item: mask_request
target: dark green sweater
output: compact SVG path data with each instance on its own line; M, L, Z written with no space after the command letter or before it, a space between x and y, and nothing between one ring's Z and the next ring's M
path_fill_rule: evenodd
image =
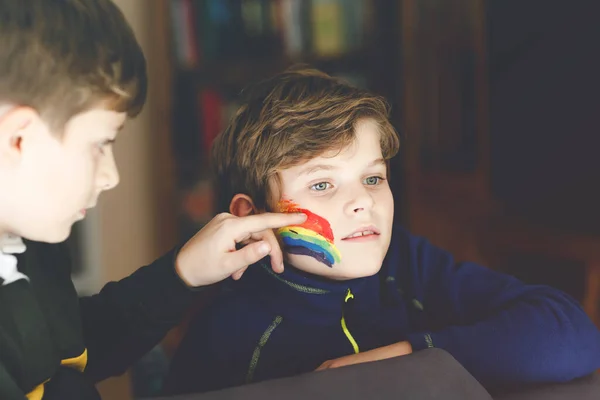
M98 295L79 299L71 280L71 269L68 250L65 244L49 244L26 242L27 252L18 256L18 269L29 277L29 282L23 279L0 287L0 400L24 399L28 392L30 398L38 398L44 392L44 399L99 399L94 383L109 377L122 374L133 363L159 342L170 328L177 324L197 292L189 289L179 278L174 269L174 250L121 281L108 283Z

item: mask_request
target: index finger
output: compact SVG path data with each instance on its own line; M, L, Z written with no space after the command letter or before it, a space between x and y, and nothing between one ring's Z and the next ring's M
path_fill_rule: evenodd
M269 229L274 229L286 226L303 223L307 217L304 213L263 213L236 218L237 225L236 240L242 240L251 234L260 232Z

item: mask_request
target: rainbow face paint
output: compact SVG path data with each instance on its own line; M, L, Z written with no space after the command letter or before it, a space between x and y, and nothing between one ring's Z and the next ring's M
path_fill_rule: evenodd
M295 226L289 226L278 229L277 233L281 237L287 252L291 254L302 255L306 255L312 257L331 268L335 263L339 263L341 259L341 254L334 244L334 237L329 222L324 218L305 209L300 208L294 203L288 200L281 200L278 205L281 212L286 213L302 212L307 215L307 220L302 224Z

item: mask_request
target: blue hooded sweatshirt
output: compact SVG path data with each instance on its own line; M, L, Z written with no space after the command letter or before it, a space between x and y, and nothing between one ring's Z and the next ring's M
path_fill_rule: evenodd
M435 347L446 350L487 388L516 384L567 381L590 373L600 367L600 333L575 300L563 293L547 286L527 285L514 278L471 263L456 263L450 254L433 246L423 238L413 236L403 229L396 229L382 269L374 276L346 281L333 281L304 273L288 266L283 274L272 273L268 259L250 267L240 281L228 281L213 304L195 316L173 360L164 387L165 393L201 392L313 371L325 361L403 341L409 341L414 351Z

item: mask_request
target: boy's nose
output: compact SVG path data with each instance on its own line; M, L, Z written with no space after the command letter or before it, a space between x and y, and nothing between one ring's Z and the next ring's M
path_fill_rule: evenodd
M373 206L374 202L373 198L367 189L364 186L359 189L353 190L350 192L351 196L351 200L347 204L346 209L348 213L354 214L370 210Z
M120 178L118 170L114 158L111 153L109 157L104 157L104 161L101 166L98 175L98 180L97 182L99 189L104 191L113 189L119 184Z

